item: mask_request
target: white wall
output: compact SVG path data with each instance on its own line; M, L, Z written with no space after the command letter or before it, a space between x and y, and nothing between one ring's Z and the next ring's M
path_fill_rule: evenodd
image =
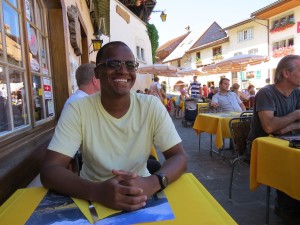
M124 6L118 1L112 0L110 3L110 37L103 36L103 44L107 43L111 41L121 41L127 44L131 49L136 58L137 58L136 47L138 46L144 49L144 60L137 60L140 65L152 64L152 52L150 40L147 31L146 24ZM137 79L135 84L132 90L139 90L137 89L143 90L149 87L152 81L152 75L145 75L137 74ZM130 20L128 24L116 11L117 6L121 7L125 11L129 14Z

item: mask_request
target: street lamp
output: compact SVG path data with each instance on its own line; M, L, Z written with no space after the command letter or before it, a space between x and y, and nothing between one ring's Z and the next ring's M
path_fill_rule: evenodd
M157 10L155 11L156 10L152 11L153 13L160 12L161 12L161 15L160 15L162 22L165 22L166 20L167 14L164 13L164 10Z

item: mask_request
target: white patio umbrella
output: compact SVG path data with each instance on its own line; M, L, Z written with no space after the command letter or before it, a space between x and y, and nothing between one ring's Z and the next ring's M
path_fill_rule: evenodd
M177 77L178 75L176 74L178 70L178 67L174 66L166 65L168 64L154 64L150 65L140 66L138 70L137 69L137 73L144 74L154 74L160 76L173 77Z
M238 72L245 71L248 65L254 65L269 61L268 57L266 56L250 54L240 54L242 55L237 55L223 60L217 63L203 67L203 71L207 72L208 73L219 73L234 72Z
M189 69L185 68L177 72L177 75L181 77L192 75L201 75L206 74L197 69Z

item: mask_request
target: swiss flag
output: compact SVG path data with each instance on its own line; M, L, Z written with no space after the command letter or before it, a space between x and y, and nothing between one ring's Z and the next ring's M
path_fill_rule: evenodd
M51 86L49 85L44 85L44 91L51 91Z
M297 22L297 33L300 33L300 22Z

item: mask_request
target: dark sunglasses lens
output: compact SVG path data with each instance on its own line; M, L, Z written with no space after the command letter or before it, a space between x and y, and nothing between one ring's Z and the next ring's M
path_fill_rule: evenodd
M133 71L137 70L138 67L138 63L134 61L126 61L125 63L128 70Z
M119 69L121 65L121 61L117 60L108 60L107 62L107 66L112 69Z

